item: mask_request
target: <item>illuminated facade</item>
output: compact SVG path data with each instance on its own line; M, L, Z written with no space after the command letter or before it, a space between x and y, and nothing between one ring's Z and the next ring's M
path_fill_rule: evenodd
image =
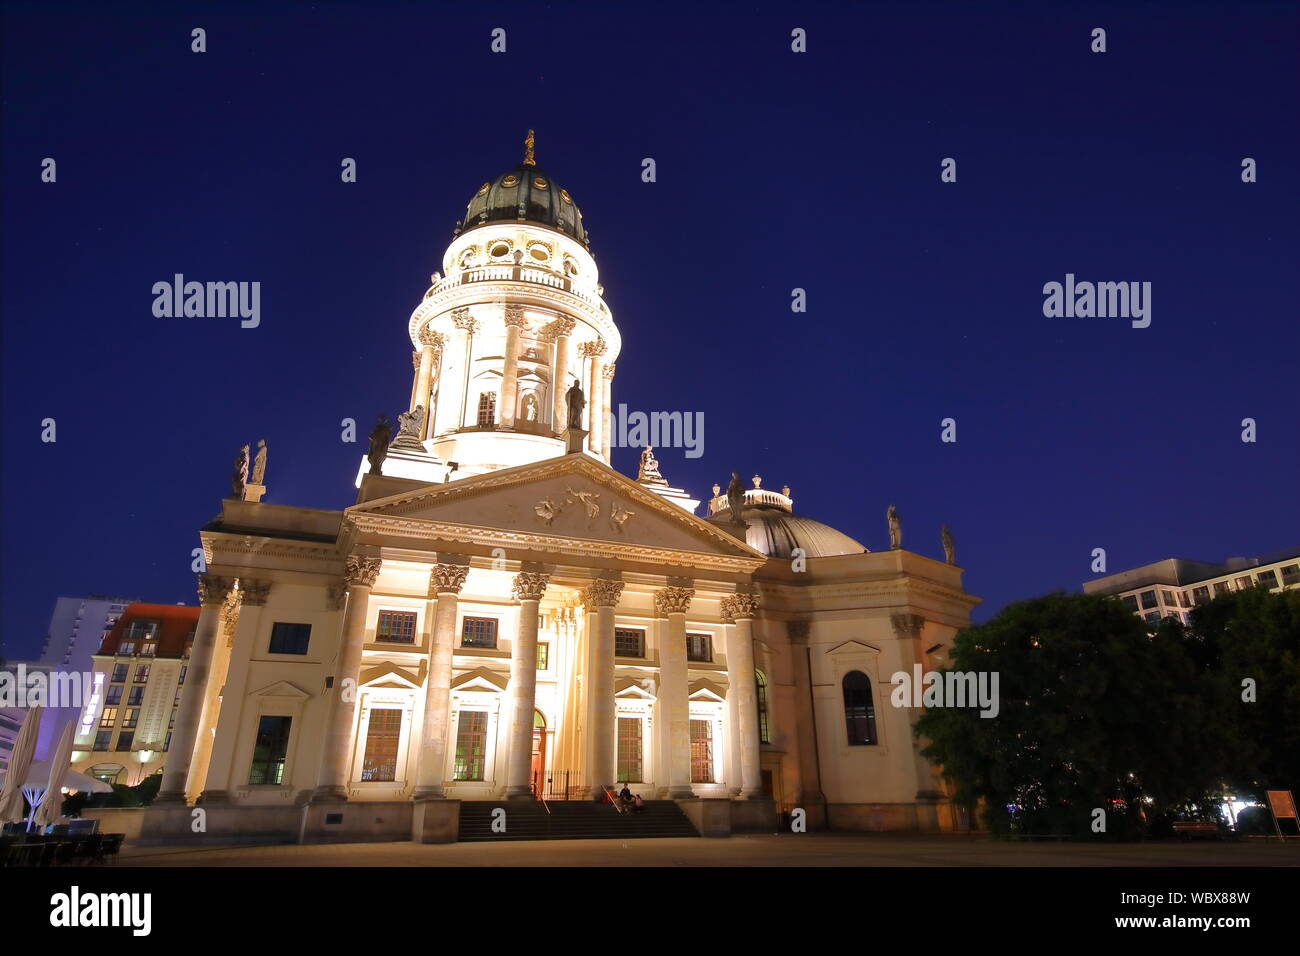
M697 503L653 471L632 479L610 468L612 385L620 341L574 199L531 159L479 188L407 330L414 349L408 411L378 473L362 461L355 504L336 512L234 497L201 533L209 571L200 577L201 616L151 836L157 840L189 832L183 801L200 802L213 835L294 834L299 839L453 839L457 801L591 798L617 781L646 796L722 813L733 829L772 827L778 810L805 809L810 823L868 829L948 829L958 825L935 769L920 757L910 729L916 714L888 706L891 674L939 661L974 604L955 565L899 549L875 553L826 525L794 514L791 495L750 488L737 523L726 495L715 495L704 518L693 513ZM579 422L568 421L574 384L586 400Z

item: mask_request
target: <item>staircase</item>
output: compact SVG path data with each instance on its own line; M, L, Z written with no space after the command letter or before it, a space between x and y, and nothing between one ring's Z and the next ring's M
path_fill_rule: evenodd
M579 839L615 839L681 837L698 837L698 832L676 803L670 800L646 801L642 812L621 814L610 804L582 800L542 802L540 801L463 801L460 808L459 839L464 842ZM497 807L505 810L505 832L494 834L492 813Z

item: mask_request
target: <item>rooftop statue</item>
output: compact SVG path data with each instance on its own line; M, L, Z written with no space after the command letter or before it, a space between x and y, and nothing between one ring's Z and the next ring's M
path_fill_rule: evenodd
M732 523L740 525L746 524L742 514L745 499L744 488L738 472L733 471L731 480L727 489L727 497Z
M232 488L235 497L242 497L245 485L248 481L250 445L244 444L233 462L234 470L232 476Z
M654 455L652 446L647 446L641 454L638 477L638 482L652 484L667 484L660 471L658 462Z
M251 483L257 485L264 485L267 456L267 447L265 439L258 440L258 449L256 453L252 469Z
M369 448L368 457L371 474L382 474L382 465L387 455L391 436L392 427L386 416L380 415L376 424L369 435Z
M890 539L890 549L901 549L902 534L900 516L896 506L891 504L888 509L887 513L887 517Z
M954 540L949 525L945 524L941 528L941 538L945 555L946 564L955 565L955 549Z

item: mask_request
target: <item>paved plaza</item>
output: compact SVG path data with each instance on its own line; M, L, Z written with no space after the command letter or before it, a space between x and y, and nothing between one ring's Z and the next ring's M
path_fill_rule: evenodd
M340 845L220 847L124 847L118 865L149 867L190 866L625 866L1098 866L1300 866L1300 841L1280 843L1157 842L1136 844L1008 843L981 837L874 834L756 834L709 840L698 838L551 841L423 845L406 842Z

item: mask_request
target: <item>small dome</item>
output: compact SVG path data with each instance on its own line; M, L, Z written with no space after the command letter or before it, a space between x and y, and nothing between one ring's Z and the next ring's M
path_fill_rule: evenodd
M868 550L865 546L843 533L817 520L794 514L780 507L771 505L746 505L741 514L747 524L746 544L770 557L789 558L794 547L802 549L806 557L820 557L863 553Z
M483 185L470 200L464 219L458 222L453 235L458 235L473 228L495 222L526 222L547 227L569 236L589 248L589 243L580 212L569 193L546 172L534 164L523 162Z

